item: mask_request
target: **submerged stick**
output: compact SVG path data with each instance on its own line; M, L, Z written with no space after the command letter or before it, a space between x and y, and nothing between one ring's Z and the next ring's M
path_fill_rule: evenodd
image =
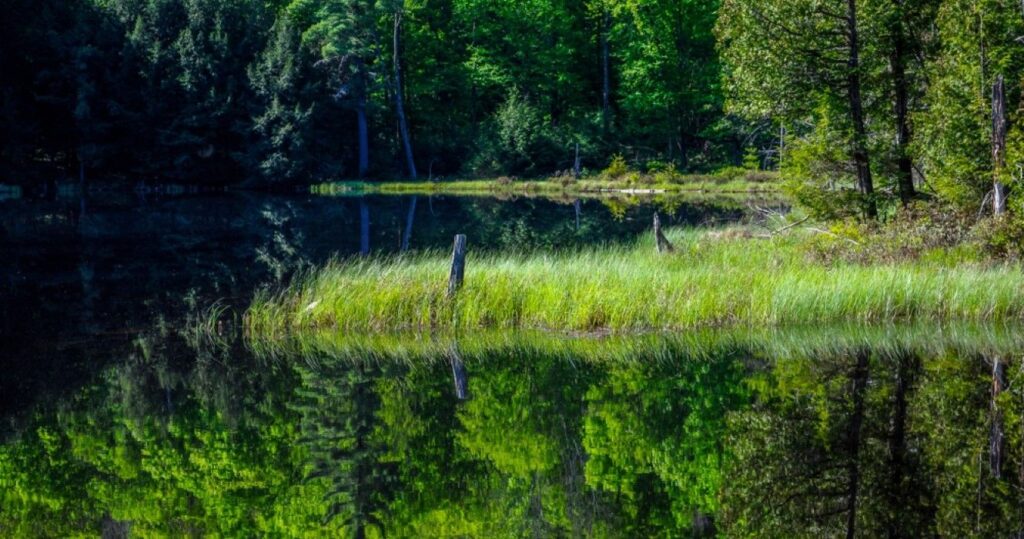
M658 213L656 212L653 218L653 225L657 251L659 253L674 251L674 247L665 236L661 228L660 219Z
M447 293L447 298L452 298L461 286L463 281L465 265L466 245L466 236L463 234L457 234L454 239L453 251Z

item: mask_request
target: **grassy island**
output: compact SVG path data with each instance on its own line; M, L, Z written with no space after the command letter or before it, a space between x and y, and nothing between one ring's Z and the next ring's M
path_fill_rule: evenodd
M1016 264L964 260L957 248L941 248L912 259L870 263L819 259L807 247L822 240L812 232L759 236L749 229L683 230L668 232L676 251L658 255L650 235L631 245L595 247L576 251L525 254L469 252L464 286L453 299L446 298L447 254L435 252L402 257L336 261L298 279L286 291L259 294L246 314L247 331L269 337L313 330L373 333L404 330L505 329L535 329L582 332L660 330L719 327L773 327L840 323L1017 321L1024 318L1024 275Z

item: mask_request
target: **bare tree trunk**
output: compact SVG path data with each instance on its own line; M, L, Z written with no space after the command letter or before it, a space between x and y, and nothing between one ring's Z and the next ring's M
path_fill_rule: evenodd
M895 115L897 124L896 134L898 174L898 186L900 198L903 205L907 206L916 194L913 182L913 166L908 147L910 143L911 135L908 114L908 84L905 71L905 43L904 30L902 24L902 1L894 0L894 5L899 15L895 17L892 29L893 39L890 63L893 75Z
M356 76L355 119L357 126L359 138L359 177L366 177L368 169L370 171L370 129L367 124L367 79L366 66L359 61Z
M578 141L575 145L575 155L573 169L574 179L579 180L581 173L581 166L580 147Z
M358 101L356 108L358 131L359 152L358 161L358 177L363 178L366 176L369 165L368 130L366 111L366 97L364 93L358 97Z
M401 49L402 12L398 9L394 15L393 49L394 78L395 88L394 92L395 96L396 113L398 117L400 133L407 167L410 178L417 179L417 174L404 107L403 87L402 82L400 53Z
M873 197L874 190L867 144L866 130L861 92L861 82L859 56L859 46L857 8L857 0L847 0L847 16L846 16L849 51L848 62L848 96L852 122L854 127L853 156L857 173L858 190L864 198L864 209L866 217L871 218L877 217L877 207Z
M602 14L601 44L602 66L602 120L603 132L606 136L610 131L611 114L610 109L610 50L609 37L611 22L611 16L606 6Z
M847 539L853 539L856 535L856 524L861 475L859 461L862 439L862 428L865 412L865 394L867 385L869 353L861 350L857 355L857 361L852 378L852 409L847 441L848 459L848 492Z
M992 120L993 124L992 139L992 150L994 170L993 195L993 212L998 216L1006 212L1006 186L1002 182L1000 177L1006 165L1005 158L1006 149L1007 123L1004 80L1000 74L993 85L992 108Z
M887 501L890 507L902 507L907 505L908 495L905 484L907 443L906 430L908 411L908 393L910 389L912 366L916 371L917 359L912 354L900 355L897 359L895 378L895 385L892 398L893 408L888 445L888 457L889 478L886 491ZM899 537L902 524L898 513L886 517L886 526L889 537Z
M989 444L989 451L990 469L992 476L1000 480L1003 460L1003 452L1005 441L1005 436L1003 424L1003 415L996 402L1006 386L1005 365L998 356L992 358L992 386L990 406L991 418Z

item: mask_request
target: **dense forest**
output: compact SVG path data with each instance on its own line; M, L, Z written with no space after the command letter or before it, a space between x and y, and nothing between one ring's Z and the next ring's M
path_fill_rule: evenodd
M1024 66L1024 7L1005 0L583 0L494 0L89 0L80 2L9 0L0 31L0 169L4 181L27 184L55 179L262 184L361 177L541 176L572 168L578 147L584 167L598 171L619 154L637 168L705 172L744 161L763 168L777 168L801 185L801 198L823 213L875 215L886 201L908 202L923 193L974 209L986 201L1002 212L1024 163L1024 131L1019 120ZM843 195L821 197L822 189Z
M603 166L611 153L672 161L688 169L702 169L738 157L740 131L724 118L713 32L716 2L586 2L445 0L441 1L92 0L81 2L15 0L3 23L2 141L4 169L46 163L67 171L69 177L119 175L137 180L220 182L259 178L270 182L369 176L382 178L451 175L539 175L572 168L577 143L587 167Z

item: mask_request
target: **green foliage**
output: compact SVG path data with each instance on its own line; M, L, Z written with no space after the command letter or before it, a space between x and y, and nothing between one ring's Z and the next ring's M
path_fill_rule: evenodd
M259 2L255 0L171 0L59 2L47 0L37 9L19 0L18 17L5 24L4 65L11 66L0 86L4 130L0 134L0 167L52 166L75 172L80 162L88 176L122 175L187 182L261 182L319 180L356 175L359 139L355 115L365 107L372 170L384 176L398 170L400 146L395 130L392 29L400 12L405 103L418 163L431 174L544 175L571 169L577 142L585 166L599 166L603 155L625 148L644 148L642 158L681 163L684 170L705 170L727 159L734 134L711 127L722 124L719 66L710 29L717 1L649 5L628 1L587 2L446 0L441 2L376 2L357 0ZM608 44L610 124L602 122L603 42Z
M620 154L616 154L611 159L608 165L601 173L601 177L605 179L614 180L620 179L630 172L630 169L624 157Z
M549 333L472 333L460 337L335 333L268 357L218 348L188 349L198 360L172 367L173 343L148 338L146 352L112 363L91 383L14 421L0 448L0 525L9 537L96 535L116 528L144 536L181 535L322 537L329 536L675 536L772 534L798 536L843 534L851 521L867 536L934 529L936 534L998 536L1015 531L1022 499L1016 485L1022 436L1019 368L1006 362L1007 388L995 401L1005 439L1000 479L993 476L988 458L992 416L992 362L1020 355L1024 342L1017 327L855 326L755 332L748 330L567 338ZM452 397L452 354L464 360L470 391L468 402ZM210 383L225 391L238 410L230 414L207 395Z
M969 2L962 0L948 0L942 3L935 21L941 40L940 46L928 66L929 84L926 97L929 107L919 115L920 136L915 145L929 182L942 197L967 209L977 209L991 185L994 176L991 158L992 86L998 74L1006 78L1007 106L1011 113L1020 106L1020 78L1024 72L1024 50L1015 40L1024 33L1024 18L1019 5L996 1ZM1011 122L1010 141L1019 141L1020 122ZM1015 154L1008 163L1012 172L1021 161Z

